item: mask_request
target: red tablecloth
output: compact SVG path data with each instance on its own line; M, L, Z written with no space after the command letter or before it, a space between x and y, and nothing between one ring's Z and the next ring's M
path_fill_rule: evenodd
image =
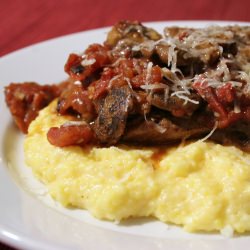
M114 0L34 0L0 0L0 56L8 53L28 45L54 37L84 30L111 25L119 20L124 19L146 21L181 20L196 20L200 19L207 20L223 20L250 21L250 0L218 0L214 1L208 0L187 0L183 1L173 0ZM0 243L0 249L12 249L5 246Z

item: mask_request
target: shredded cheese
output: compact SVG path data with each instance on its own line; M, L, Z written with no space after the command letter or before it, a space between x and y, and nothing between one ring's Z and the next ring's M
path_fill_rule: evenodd
M238 71L238 77L239 79L244 81L248 83L250 83L250 77L246 72L242 71Z
M169 93L170 91L169 87L168 87L164 89L164 102L166 103L169 97Z
M216 88L221 87L226 84L230 83L232 87L242 87L242 83L241 82L233 81L221 81L211 78L204 78L201 82L201 83L205 83L206 82L208 87L211 87Z
M68 121L66 122L62 125L63 127L76 126L86 125L87 123L84 121Z
M193 100L186 96L187 95L184 95L188 93L185 91L176 91L172 93L171 96L176 96L180 99L181 99L185 100L184 104L185 106L187 102L190 102L198 105L199 103L199 101Z
M212 136L212 135L218 127L218 122L216 121L213 128L208 135L207 135L203 138L198 141L202 142L205 141Z
M154 63L150 62L147 64L146 74L146 78L145 85L148 85L151 77L151 73L153 64Z
M129 78L125 77L124 78L131 90L133 90L131 83Z
M82 84L81 81L78 80L73 82L75 83L73 84L77 85L81 85Z
M84 66L82 67L89 66L95 63L97 61L93 58L89 59L85 59L81 61L81 65Z
M168 67L172 66L171 67L172 70L172 68L175 69L176 67L176 54L175 50L176 46L174 43L171 43L169 48L168 51Z
M108 84L108 88L111 88L112 86L112 84L113 82L123 76L120 74L118 75L114 75L116 76L112 77Z
M240 113L241 111L241 109L238 102L235 100L234 103L234 113Z
M165 84L161 83L157 83L155 84L141 85L140 88L146 90L163 89L165 89L170 88Z
M126 58L120 57L111 65L111 66L115 67L119 65L120 63L121 62L125 60L126 60Z
M218 63L217 70L214 72L220 76L222 76L222 79L225 83L225 81L229 81L231 79L230 72L227 65L227 62L231 62L229 60L221 59L219 65Z
M166 68L162 68L163 75L170 81L173 83L173 87L172 85L171 88L172 92L170 96L176 96L181 99L185 100L184 105L188 102L194 103L195 104L199 104L199 102L188 97L191 93L190 91L191 87L191 84L193 79L180 79L175 72L172 71Z

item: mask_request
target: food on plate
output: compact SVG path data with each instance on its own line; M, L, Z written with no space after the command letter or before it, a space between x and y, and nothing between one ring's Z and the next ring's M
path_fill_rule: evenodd
M97 218L109 220L118 222L131 217L154 217L166 223L172 223L183 226L186 231L211 231L220 230L229 226L237 232L250 231L250 154L232 146L227 147L211 142L194 141L181 146L143 147L123 145L105 147L85 146L56 147L50 144L46 137L47 132L52 125L57 127L68 122L68 117L57 115L56 108L57 102L55 101L40 112L38 118L29 126L29 132L24 145L26 164L31 167L35 175L45 183L51 196L65 206L82 208L86 209Z
M221 27L215 26L199 29L179 27L166 27L163 35L137 22L121 21L112 28L103 44L91 44L82 54L70 54L64 68L70 78L59 85L40 85L36 83L10 84L5 90L7 104L18 126L27 136L25 140L25 152L26 162L32 169L35 175L47 185L51 195L64 205L88 209L97 218L119 221L131 217L153 216L162 221L182 225L188 231L214 231L229 227L238 232L250 231L250 154L250 27L232 26Z

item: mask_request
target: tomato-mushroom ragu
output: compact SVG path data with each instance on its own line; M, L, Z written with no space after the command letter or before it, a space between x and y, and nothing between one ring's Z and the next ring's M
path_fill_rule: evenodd
M250 28L237 26L213 27L198 29L171 27L165 28L163 36L154 30L146 27L138 22L121 21L112 28L103 44L91 44L82 54L70 54L64 67L70 78L64 83L50 86L41 86L35 83L11 84L5 89L7 104L19 128L26 134L30 122L37 116L39 110L46 106L52 99L57 98L57 113L62 116L66 115L71 117L72 123L48 130L47 136L50 143L59 147L93 144L107 146L121 143L147 145L153 145L174 143L189 138L205 138L209 133L209 139L225 145L232 144L249 151L250 125L250 103L249 54L250 48L249 41Z

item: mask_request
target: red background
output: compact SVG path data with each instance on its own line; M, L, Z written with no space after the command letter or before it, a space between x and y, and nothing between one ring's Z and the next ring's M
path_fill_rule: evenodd
M66 0L0 0L0 56L4 55L17 49L51 38L75 32L111 25L119 20L124 19L144 21L185 20L225 20L246 21L250 22L250 0L156 0ZM11 249L0 243L0 249Z

